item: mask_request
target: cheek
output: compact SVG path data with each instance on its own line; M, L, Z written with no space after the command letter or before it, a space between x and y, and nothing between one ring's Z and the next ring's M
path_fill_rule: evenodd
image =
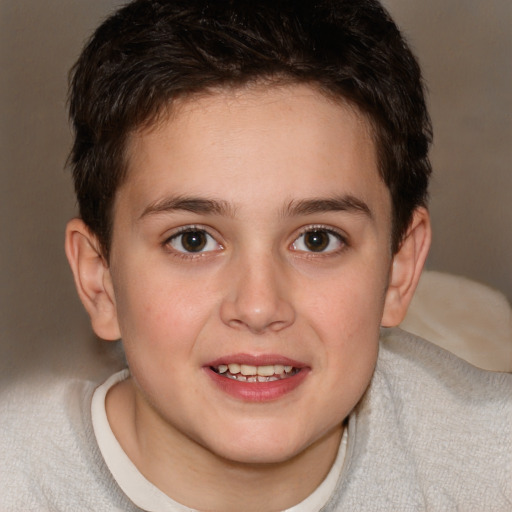
M329 376L330 393L339 404L340 409L347 412L353 408L365 391L371 379L375 366L378 354L380 323L382 315L383 301L383 296L372 296L366 289L357 287L348 282L338 284L338 292L336 296L331 295L330 300L326 299L323 306L318 305L316 328L324 342L326 358L323 362Z
M334 279L324 285L322 294L316 293L314 301L309 301L308 313L309 321L323 345L325 356L321 364L330 376L329 385L332 394L342 402L343 408L352 408L365 390L371 378L377 358L379 335L384 299L384 284L377 274L365 281L359 273L357 278L346 274L341 279Z
M165 274L160 273L156 279L153 275L139 275L136 280L121 282L116 293L120 298L117 302L117 311L121 331L125 345L134 344L142 344L146 347L163 348L171 344L175 346L181 344L185 345L195 338L214 308L212 295L193 280L174 277L163 280L161 276Z
M321 330L331 331L331 336L338 332L343 339L350 339L363 337L365 333L378 333L383 311L385 295L385 279L378 274L373 276L362 273L355 273L347 272L333 277L304 291L304 300L307 305L306 310L310 312L311 321Z

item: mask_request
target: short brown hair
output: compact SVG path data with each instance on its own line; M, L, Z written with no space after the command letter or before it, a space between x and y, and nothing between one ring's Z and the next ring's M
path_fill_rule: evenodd
M426 107L419 65L387 12L376 0L214 0L135 0L108 18L94 33L71 72L69 105L75 136L70 158L81 218L98 237L107 259L111 240L113 206L116 192L126 176L125 147L128 135L134 130L150 122L176 98L221 87L238 87L254 81L282 79L298 83L311 83L330 96L338 97L355 105L368 117L374 133L379 161L379 173L390 191L393 207L392 251L396 253L416 207L426 204L428 184L431 168L428 158L428 149L431 142L431 125Z

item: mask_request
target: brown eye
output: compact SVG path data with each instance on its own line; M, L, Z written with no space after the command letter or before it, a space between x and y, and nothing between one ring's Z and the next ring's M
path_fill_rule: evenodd
M311 229L303 233L296 239L292 245L292 248L297 251L319 253L327 253L334 252L339 249L344 245L344 239L337 233L327 229Z
M324 231L311 231L304 234L304 243L307 248L311 251L316 252L321 252L325 250L328 246L330 241L328 233Z
M207 241L206 234L200 231L194 231L190 232L187 232L182 235L182 245L185 250L189 252L197 252L202 250L206 245Z
M179 252L188 253L197 253L211 251L219 249L220 245L216 242L214 238L205 231L197 229L191 229L189 230L183 231L171 237L168 243L171 247Z

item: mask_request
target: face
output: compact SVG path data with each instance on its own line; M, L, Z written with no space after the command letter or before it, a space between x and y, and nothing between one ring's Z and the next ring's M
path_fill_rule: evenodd
M333 103L310 87L297 85L223 92L182 102L166 120L130 139L128 177L116 198L110 268L117 319L133 378L139 425L159 426L170 439L185 439L216 455L238 462L282 462L339 434L340 424L363 395L374 369L390 265L391 206L389 192L378 176L375 149L366 121L351 107Z

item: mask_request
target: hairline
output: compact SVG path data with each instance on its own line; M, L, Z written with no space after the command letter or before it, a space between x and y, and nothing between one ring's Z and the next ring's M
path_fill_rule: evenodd
M164 124L175 119L183 108L196 100L212 97L228 92L241 92L251 89L280 88L304 85L320 95L334 106L342 106L351 110L358 119L362 121L373 145L377 167L377 176L384 184L387 190L391 192L384 179L379 147L380 145L377 124L370 113L366 112L355 102L340 92L338 93L322 85L319 81L311 79L301 79L292 75L281 73L255 76L239 82L233 81L204 86L195 90L173 94L167 101L162 100L148 116L126 130L123 137L119 179L114 194L108 214L108 222L106 240L100 242L105 258L108 262L114 229L114 219L118 194L120 190L129 178L131 153L134 147L134 140L139 137L158 129ZM392 210L391 215L393 228L395 223L395 208L392 200Z

